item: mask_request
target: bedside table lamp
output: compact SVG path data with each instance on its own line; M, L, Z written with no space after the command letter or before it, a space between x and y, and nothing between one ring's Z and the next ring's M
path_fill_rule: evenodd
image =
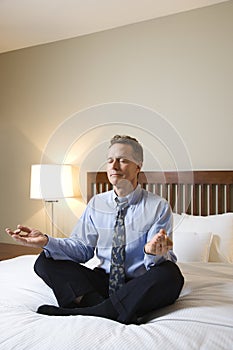
M31 166L30 199L41 199L48 203L50 203L51 207L51 233L54 237L54 203L63 198L74 197L73 185L72 178L73 174L71 165L44 164L36 164Z

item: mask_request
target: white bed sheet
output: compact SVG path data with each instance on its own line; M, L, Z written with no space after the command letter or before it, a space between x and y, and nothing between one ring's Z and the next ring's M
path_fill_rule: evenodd
M112 349L133 350L161 349L166 350L233 350L233 264L217 263L183 263L179 265L185 277L185 284L179 299L175 304L147 315L144 320L146 323L139 325L125 325L99 317L85 316L54 317L36 314L37 307L42 304L56 304L56 301L49 287L48 288L32 270L36 256L23 256L0 262L0 350L7 350L50 350L88 350L93 349L108 350Z

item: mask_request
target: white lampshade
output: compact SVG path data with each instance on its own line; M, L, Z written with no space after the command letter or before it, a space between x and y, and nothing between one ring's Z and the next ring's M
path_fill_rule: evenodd
M70 165L41 164L31 165L31 173L30 194L30 198L35 199L43 199L47 201L51 200L56 200L61 198L72 197L74 196L73 186L72 179L72 166Z

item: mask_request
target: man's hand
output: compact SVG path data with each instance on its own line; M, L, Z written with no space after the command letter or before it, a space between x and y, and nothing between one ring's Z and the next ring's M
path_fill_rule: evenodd
M12 231L9 227L5 229L6 233L10 235L14 240L23 245L31 247L42 248L48 243L48 237L37 229L32 229L28 227L20 225L18 225L16 230Z
M163 255L167 254L168 250L172 249L173 244L171 240L166 234L165 230L161 229L145 246L144 249L146 254L157 255Z

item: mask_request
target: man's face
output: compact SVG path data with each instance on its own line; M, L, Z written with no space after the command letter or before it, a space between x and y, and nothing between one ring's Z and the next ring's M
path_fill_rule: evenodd
M140 170L141 165L133 158L133 150L131 146L132 145L124 144L117 143L112 145L108 152L107 165L107 173L110 183L114 186L120 185L120 186L124 185L129 186L130 183L135 189L137 183L137 176Z

